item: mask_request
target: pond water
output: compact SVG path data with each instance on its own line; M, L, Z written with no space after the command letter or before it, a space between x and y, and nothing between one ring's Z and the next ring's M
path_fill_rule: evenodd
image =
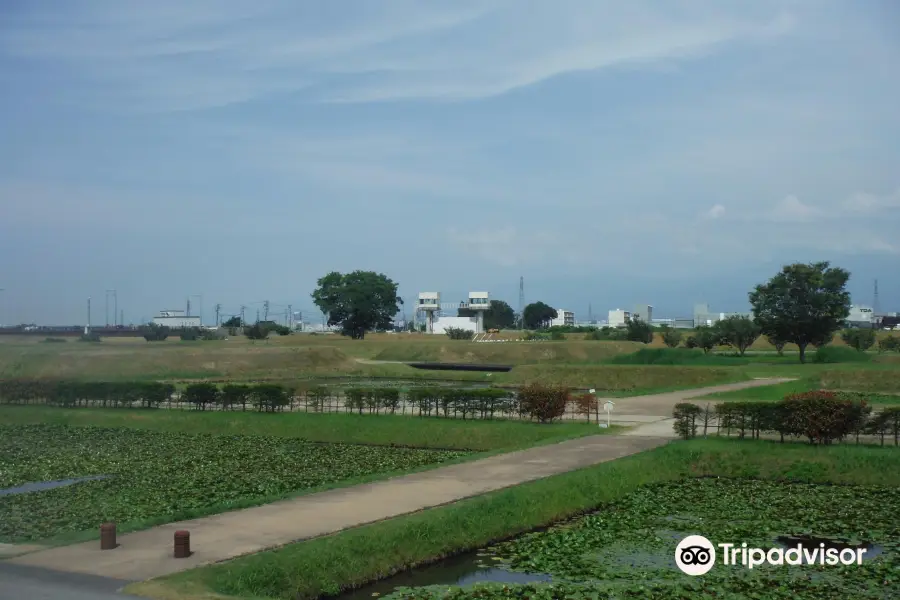
M42 491L70 485L88 481L106 479L110 477L109 475L97 475L68 479L51 481L28 483L21 486L10 488L0 490L0 496L13 495L25 493Z
M476 553L468 553L443 560L435 564L403 572L378 582L364 586L356 590L338 596L338 600L359 600L388 595L400 587L422 587L434 585L444 585L465 586L481 582L492 582L512 584L519 584L535 582L547 582L551 580L550 575L512 572L490 564L493 560L488 556L480 556Z

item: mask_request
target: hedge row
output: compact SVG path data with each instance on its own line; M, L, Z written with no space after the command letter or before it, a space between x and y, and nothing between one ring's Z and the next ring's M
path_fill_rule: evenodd
M351 387L336 396L334 390L320 386L297 390L278 384L267 383L218 385L210 382L191 383L177 395L174 385L154 382L80 382L53 380L0 380L0 404L41 404L69 407L135 407L158 408L162 405L189 406L198 410L253 410L272 412L293 408L298 401L306 411L323 412L393 413L409 408L424 416L489 419L499 417L528 418L546 423L562 417L570 405L574 413L589 417L596 412L596 401L591 402L593 396L571 399L568 388L532 384L516 390L492 388L413 388L405 394L394 388Z
M777 402L732 402L716 404L712 409L691 403L679 403L674 408L674 430L684 439L694 438L702 427L704 437L710 428L716 428L720 434L724 429L729 436L734 431L741 437L759 438L761 433L778 433L783 443L786 437L805 438L812 444L829 444L854 436L858 444L860 435L872 435L878 437L883 445L886 436L894 437L894 445L900 445L900 407L889 407L875 413L866 402L845 394L825 391L812 391L790 395Z

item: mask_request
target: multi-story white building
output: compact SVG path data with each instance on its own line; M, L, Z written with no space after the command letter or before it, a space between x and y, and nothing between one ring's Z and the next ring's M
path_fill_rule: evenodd
M550 326L572 327L575 326L575 316L574 312L561 309L557 309L557 318L550 320Z
M616 309L608 311L608 327L624 327L631 317L631 312L616 308Z

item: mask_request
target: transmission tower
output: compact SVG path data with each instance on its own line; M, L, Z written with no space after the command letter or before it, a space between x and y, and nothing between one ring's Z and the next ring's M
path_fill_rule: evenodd
M268 321L269 305L269 301L267 300L265 301L264 302L264 321Z
M524 277L520 275L519 290L519 299L518 303L519 321L520 321L519 325L520 329L524 328L524 310L525 304L524 281Z
M220 318L221 304L217 303L215 306L216 318L216 327L218 328L220 325Z
M242 305L240 308L240 325L243 329L245 323L244 319L244 315L246 307L246 306Z
M588 312L588 322L591 323L593 322L592 307L591 303L589 303Z
M876 317L880 313L879 298L878 284L878 280L875 278L874 285L873 309L873 313Z

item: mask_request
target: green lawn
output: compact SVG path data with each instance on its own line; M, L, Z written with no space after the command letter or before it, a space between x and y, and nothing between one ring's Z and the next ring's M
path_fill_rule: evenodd
M697 400L701 402L706 399L728 401L778 401L791 394L800 393L808 391L822 389L818 379L812 378L804 379L767 386L710 394ZM900 404L900 395L871 392L855 392L851 390L846 393L858 399L864 400L873 405L895 405Z
M697 476L746 477L778 481L900 487L900 453L892 448L841 446L818 448L804 445L710 439L676 442L660 448L593 467L528 483L441 507L353 529L344 532L131 586L125 590L158 598L200 599L219 594L248 598L284 598L309 599L338 592L438 558L474 549L612 502L625 502L644 485L678 481ZM545 585L541 594L530 591L514 596L497 592L483 596L461 593L458 598L553 597ZM813 529L826 528L833 519L821 511L813 513ZM669 501L659 497L643 505L649 509ZM564 558L568 541L557 541L558 555ZM840 506L831 505L826 514L840 513ZM689 594L681 596L655 596L687 598L699 596ZM566 597L606 597L589 594Z

